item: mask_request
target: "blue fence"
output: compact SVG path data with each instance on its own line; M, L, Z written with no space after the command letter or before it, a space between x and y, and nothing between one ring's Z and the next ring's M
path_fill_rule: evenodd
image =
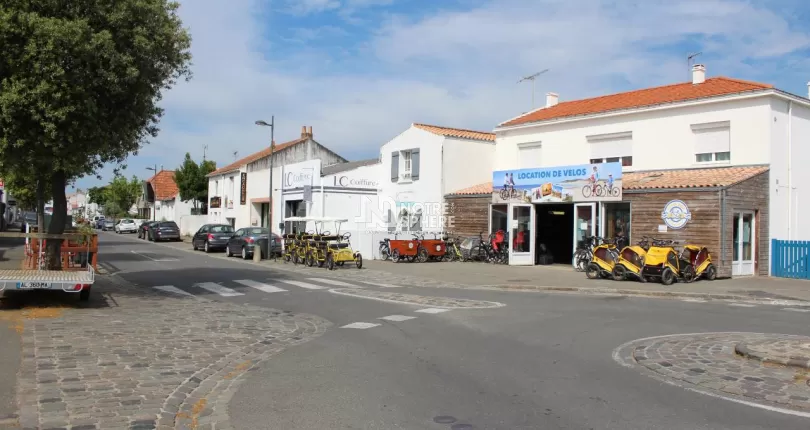
M778 277L804 279L810 279L810 242L806 241L789 241L772 239L772 254L771 259L772 275Z

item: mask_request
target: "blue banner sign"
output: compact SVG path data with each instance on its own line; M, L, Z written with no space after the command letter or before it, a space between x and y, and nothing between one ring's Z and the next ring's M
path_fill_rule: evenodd
M621 201L622 197L622 165L618 162L608 163L499 171L493 172L493 203L523 202L528 203L574 202Z

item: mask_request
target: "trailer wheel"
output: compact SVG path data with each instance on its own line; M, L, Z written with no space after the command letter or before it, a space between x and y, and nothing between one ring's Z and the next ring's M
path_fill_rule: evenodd
M613 278L616 281L621 281L625 280L626 276L626 269L622 264L621 266L620 264L615 266L612 272Z
M706 271L705 276L707 280L711 281L715 280L717 276L717 272L716 267L712 264L711 264L707 267Z
M675 276L671 269L667 268L666 268L662 271L661 276L661 283L668 286L671 285L674 281Z
M359 269L361 269L363 264L363 261L362 256L359 252L356 256L355 260L356 266Z
M392 261L396 263L400 262L400 258L401 258L399 250L396 249L392 251L391 257Z
M89 301L91 288L89 285L87 288L81 290L79 294L79 300L84 302Z
M586 268L585 273L587 278L590 279L597 279L599 276L600 269L599 268L595 263L590 263Z

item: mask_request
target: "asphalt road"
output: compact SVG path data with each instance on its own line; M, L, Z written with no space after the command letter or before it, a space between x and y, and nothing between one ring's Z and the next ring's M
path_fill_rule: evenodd
M118 276L143 288L160 287L210 299L244 303L318 315L335 324L324 336L280 353L247 379L230 402L231 424L240 429L563 429L808 429L810 419L774 412L699 394L663 383L617 364L610 354L621 344L639 338L679 333L742 331L809 335L810 314L785 311L775 306L735 307L724 304L636 298L582 296L415 287L383 289L355 282L357 287L401 293L501 302L506 306L489 309L454 310L434 314L417 312L430 306L407 305L331 294L328 283L311 279L313 275L259 268L237 260L173 249L124 236L102 234L100 263ZM380 324L366 329L342 328L357 322ZM378 318L396 315L416 318L403 321L386 321ZM258 282L264 290L234 282L238 280Z

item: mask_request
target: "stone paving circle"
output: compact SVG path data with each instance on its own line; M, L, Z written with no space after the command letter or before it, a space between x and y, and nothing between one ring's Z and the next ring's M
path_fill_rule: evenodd
M810 373L807 369L760 361L741 356L735 351L738 344L756 345L765 350L768 345L778 345L787 351L787 345L810 343L810 337L779 334L745 333L703 333L663 336L636 340L620 346L614 353L614 357L620 364L640 370L648 375L699 391L767 406L805 412L810 411Z
M738 354L755 360L788 366L810 369L810 337L800 336L781 336L781 337L757 341L743 342L736 345L735 350Z
M73 429L228 429L227 404L244 376L262 362L289 346L305 342L323 333L330 323L318 317L265 308L174 296L99 282L97 288L104 297L103 303L94 307L61 309L45 318L23 319L18 323L22 338L22 357L17 389L19 414L17 427L35 429L68 428Z

